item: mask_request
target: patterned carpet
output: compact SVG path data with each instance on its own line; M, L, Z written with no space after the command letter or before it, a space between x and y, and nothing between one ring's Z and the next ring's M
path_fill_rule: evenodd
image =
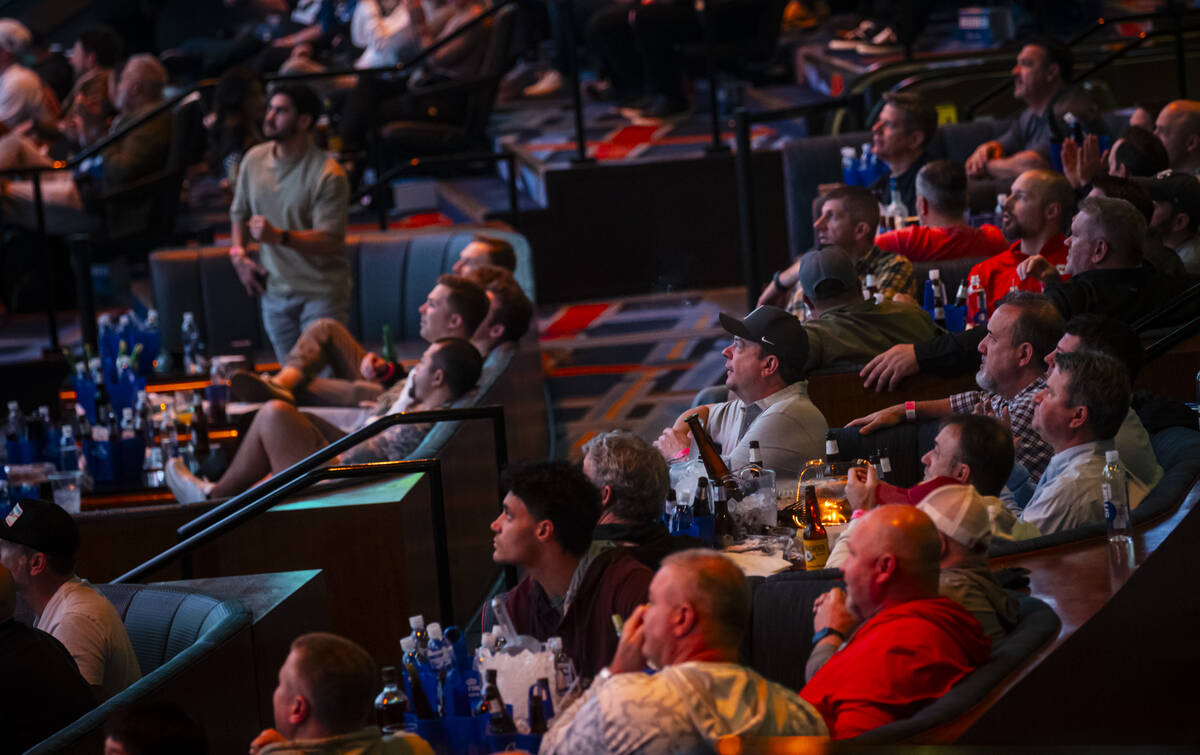
M724 380L724 359L720 353L730 338L719 325L718 312L724 311L741 316L744 312L744 288L660 294L568 305L543 313L539 321L544 369L553 408L558 456L579 460L581 446L596 433L623 427L651 441L689 405L698 390Z

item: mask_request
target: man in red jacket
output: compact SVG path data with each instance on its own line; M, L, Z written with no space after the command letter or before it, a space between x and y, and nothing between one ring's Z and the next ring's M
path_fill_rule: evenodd
M809 680L799 694L819 710L834 738L847 738L911 715L942 695L989 658L991 645L979 622L954 601L938 596L940 546L936 528L926 514L912 506L888 505L871 510L848 535L850 555L844 566L846 591L835 588L814 601L814 647L805 673Z
M599 492L578 467L563 461L548 461L514 465L504 474L507 489L502 512L492 524L495 563L522 566L526 576L503 597L516 631L544 641L553 635L562 637L565 652L572 660L586 683L611 661L619 640L611 617L615 614L627 619L636 607L646 601L653 572L612 541L593 540L593 532L601 512ZM484 627L489 628L496 619L485 610Z
M1032 170L1024 172L1014 181L1002 215L1002 229L1006 237L1015 240L1008 249L971 267L970 275L979 275L987 296L989 315L994 312L998 302L1013 287L1026 291L1043 292L1040 280L1019 277L1017 267L1022 261L1038 254L1056 266L1066 266L1067 249L1062 231L1073 214L1074 192L1069 182L1060 174L1043 170Z

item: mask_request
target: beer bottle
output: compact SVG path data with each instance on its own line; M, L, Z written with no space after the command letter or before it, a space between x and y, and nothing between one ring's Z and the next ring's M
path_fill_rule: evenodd
M390 324L383 324L382 329L382 342L379 356L386 362L393 363L397 361L397 354L392 335Z
M888 481L888 476L892 471L889 451L887 447L881 447L879 455L879 479L882 481Z
M724 487L717 487L715 494L715 502L714 506L715 512L713 522L713 547L719 549L728 547L733 544L733 521L728 509L728 490Z
M747 467L751 476L757 479L764 467L759 443L756 439L749 442L749 455Z
M404 715L408 707L408 699L399 682L399 673L395 667L389 666L382 669L383 688L376 698L374 704L377 725L386 733L404 731Z
M822 524L814 486L808 485L805 489L805 497L808 514L808 522L802 536L805 558L805 571L813 571L825 568L829 553L828 537L825 529Z
M497 686L497 673L495 669L487 669L486 674L486 686L484 695L483 712L489 716L487 727L487 734L492 736L517 734L517 730L514 722L509 713Z
M825 468L824 472L826 477L834 475L834 464L839 461L840 451L834 430L827 430L825 438Z
M699 532L700 538L711 543L713 530L713 510L709 496L709 483L707 478L701 476L697 481L697 485L692 507L693 521Z
M726 490L728 497L740 501L743 495L737 484L736 480L716 449L711 437L704 428L696 414L691 414L685 420L690 429L700 457L708 473L709 479L713 480Z
M530 734L544 734L548 730L545 703L545 699L548 688L548 680L543 678L530 687L528 698Z

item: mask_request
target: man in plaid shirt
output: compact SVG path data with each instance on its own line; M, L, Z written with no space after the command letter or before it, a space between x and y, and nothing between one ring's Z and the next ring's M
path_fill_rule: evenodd
M903 255L885 252L875 245L875 235L879 224L880 212L878 202L867 188L843 186L826 194L818 218L814 225L819 247L838 246L851 256L861 283L869 273L873 276L877 288L888 300L901 293L916 297L916 290L912 263ZM803 291L798 283L800 263L798 258L791 266L775 275L760 297L759 305L785 306L789 312L800 317L804 310Z
M934 419L949 415L975 412L993 415L1010 425L1016 446L1016 459L1028 472L1033 482L1039 480L1054 450L1033 428L1034 396L1046 387L1044 357L1054 350L1065 328L1061 315L1045 295L1021 291L1004 297L992 318L987 322L987 334L980 343L981 365L975 379L981 390L956 394L945 399L898 404L850 422L847 426L861 426L861 433L866 434L901 422Z

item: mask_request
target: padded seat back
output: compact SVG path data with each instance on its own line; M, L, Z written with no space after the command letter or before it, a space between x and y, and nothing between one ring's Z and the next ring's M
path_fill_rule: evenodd
M530 246L524 237L514 232L489 227L459 227L364 233L347 238L346 249L353 282L349 328L352 334L368 345L379 342L384 322L390 324L398 340L418 339L420 307L440 274L450 272L460 252L477 232L505 239L512 244L518 260L515 278L530 298L536 302ZM155 297L167 349L181 351L180 326L184 312L193 311L210 354L270 350L270 346L262 325L258 301L245 293L229 261L227 247L162 250L151 255L150 264Z
M793 690L798 690L805 685L804 669L812 646L813 602L820 595L835 586L841 586L842 573L837 568L810 572L785 572L765 578L750 578L750 586L752 591L750 624L742 648L743 661L764 676Z
M1020 616L1018 623L1010 634L993 648L990 660L962 680L946 694L910 718L894 722L864 733L851 740L857 744L876 744L909 741L922 741L921 735L936 727L942 726L965 714L978 704L1006 678L1029 660L1038 650L1057 636L1062 622L1050 606L1038 599L1030 596L1021 596L1019 600Z
M180 589L143 587L138 585L97 585L97 589L114 603L124 624L144 675L151 673L197 641L202 634L218 624L230 614L230 608L221 601L211 597Z

